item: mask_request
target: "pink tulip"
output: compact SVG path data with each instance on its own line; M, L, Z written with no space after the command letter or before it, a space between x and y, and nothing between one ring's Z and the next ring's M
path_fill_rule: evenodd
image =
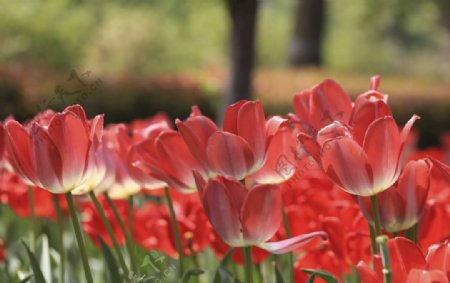
M293 129L289 125L287 120L277 116L271 118L266 121L262 106L259 101L246 101L242 100L228 107L226 113L222 131L209 118L203 116L196 107L190 117L184 121L177 120L176 124L188 147L209 177L220 175L240 180L249 177L253 183L279 183L285 181L291 177L295 170L296 155L295 150L297 143Z
M402 174L394 185L390 188L378 194L377 198L379 206L381 226L388 232L399 232L410 228L417 223L422 215L425 205L430 183L430 172L432 166L430 160L421 160L417 161L409 161ZM365 217L371 222L373 221L370 199L366 197L358 197L358 201Z
M273 253L284 253L295 249L318 237L326 238L326 232L316 232L300 235L293 238L277 242L266 242L278 231L282 218L281 214L282 198L279 188L275 185L258 185L250 189L248 189L239 181L219 176L207 181L203 180L199 174L195 174L197 186L205 212L210 222L217 233L227 244L233 247L256 246Z
M294 96L293 103L296 114L303 125L303 130L311 134L316 132L334 121L338 121L344 124L349 122L352 110L352 103L348 94L335 81L328 79L308 90L299 93Z
M103 115L96 116L92 122L88 121L81 105L67 107L62 113L54 113L50 119L40 122L33 120L29 125L24 126L14 120L8 121L5 126L8 155L9 162L20 177L30 184L44 188L53 193L64 193L82 188L92 175L96 164L95 154L101 139L103 124Z
M409 120L401 132L399 130L385 102L385 96L372 90L360 96L356 101L351 120L347 123L337 120L320 129L316 135L310 135L303 133L299 135L299 139L303 144L305 148L314 158L328 176L332 180L341 188L349 193L361 196L371 196L388 189L399 177L402 167L403 149L412 125L419 117L415 115ZM320 116L321 112L315 114Z

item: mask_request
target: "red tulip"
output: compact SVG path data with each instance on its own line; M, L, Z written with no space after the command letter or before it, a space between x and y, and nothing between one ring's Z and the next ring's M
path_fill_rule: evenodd
M333 80L326 80L321 83L308 90L306 90L294 96L293 103L295 111L303 126L303 130L309 134L313 134L334 121L339 121L344 124L348 124L352 110L352 103L348 94Z
M445 283L449 282L450 267L447 259L449 248L448 243L444 243L431 247L426 258L418 247L413 242L401 237L388 240L387 245L391 264L390 267L392 274L392 282L421 283ZM362 283L369 283L382 282L382 269L380 256L376 255L374 258L374 271L366 264L361 262L356 266Z
M47 191L37 187L30 187L23 182L17 175L9 172L2 172L0 176L0 202L7 205L20 217L30 217L32 213L31 208L29 192L29 188L33 190L33 198L34 214L35 216L53 220L56 220L57 216L57 212L54 206L53 198L52 194ZM68 207L63 195L58 195L59 201L63 214L68 214Z
M447 274L449 281L450 279L450 261L448 260L450 256L450 245L448 241L445 241L445 242L431 246L428 250L428 253L426 257L426 261L428 262L430 270L438 270L442 271L446 276Z
M133 144L133 136L129 136L128 127L124 124L111 124L106 127L104 131L103 145L109 153L109 163L113 163L109 167L109 174L107 174L112 180L108 179L106 182L104 181L98 185L95 191L99 193L107 191L112 198L117 199L122 199L140 192L141 187L131 176L127 162L127 156L129 151Z
M354 195L367 196L374 195L389 188L397 179L401 171L403 151L406 140L413 124L419 117L415 115L411 118L400 133L387 105L387 96L375 91L379 83L379 78L374 78L372 84L372 90L359 96L351 112L348 108L348 103L334 110L333 113L339 110L347 117L350 112L351 118L339 119L335 118L322 125L317 134L300 134L299 139L307 150L321 166L328 176L332 180L344 190ZM318 117L324 114L322 108L310 108L311 115Z
M421 160L417 161L409 161L402 174L396 183L390 188L380 193L376 196L379 204L380 220L382 227L389 232L399 232L410 228L417 223L422 215L425 205L430 183L430 172L432 166L430 160ZM358 197L359 204L364 215L371 224L373 221L370 199L366 197Z
M260 102L248 101L240 101L228 107L225 116L223 131L219 130L215 124L205 116L193 114L184 123L177 119L176 124L180 132L193 154L201 164L204 171L208 173L212 171L224 176L231 177L240 180L260 169L264 163L266 155L267 145L267 136L264 112Z
M243 184L238 181L219 176L206 182L197 174L195 174L200 197L207 216L210 222L217 233L227 244L233 247L256 246L273 253L284 253L295 249L318 237L326 238L326 233L322 232L315 232L308 234L300 235L293 238L277 242L267 242L276 232L280 226L281 216L282 197L279 188L275 185L258 185L248 190Z
M9 162L20 177L29 183L44 188L53 193L64 193L72 191L76 194L78 189L82 189L85 184L92 176L96 164L95 155L101 134L103 117L98 115L90 124L81 106L69 106L61 113L55 113L47 123L32 121L29 126L23 126L14 120L8 121L5 126L6 134L6 140Z
M335 122L321 129L318 133L316 139L301 133L299 139L308 151L320 165L329 178L333 181L343 190L355 195L364 196L370 196L388 189L397 179L401 171L403 146L411 126L418 117L414 116L406 125L401 133L399 131L395 122L391 116L387 116L377 119L371 123L366 132L364 140L362 144L358 143L349 128L339 122Z
M100 247L99 236L104 240L107 245L112 246L112 240L107 232L107 230L93 202L87 201L81 203L82 217L82 226L84 231L96 246ZM116 218L112 209L108 204L106 200L103 196L99 196L98 198L107 219L119 244L122 245L125 241L125 237L120 227L119 222ZM126 226L128 224L128 202L121 200L115 200L114 203Z
M228 107L226 113L222 131L208 118L202 115L196 107L190 117L184 121L177 120L176 124L188 147L200 164L203 171L208 177L214 177L216 174L240 180L249 177L248 181L252 183L269 184L284 182L294 174L296 165L296 151L298 144L295 131L286 119L276 116L266 120L262 106L259 101L246 101L242 100Z
M128 161L134 173L140 180L144 179L143 184L150 178L163 182L172 188L180 192L190 193L195 191L195 182L192 170L198 170L204 177L206 174L200 164L191 153L180 133L173 131L166 131L161 133L154 139L146 139L135 145L131 149Z
M177 254L175 247L171 242L169 231L171 228L169 217L166 217L166 206L158 205L152 202L148 202L141 208L134 211L133 217L135 225L133 225L133 235L137 244L148 250L159 250L170 256L175 258Z

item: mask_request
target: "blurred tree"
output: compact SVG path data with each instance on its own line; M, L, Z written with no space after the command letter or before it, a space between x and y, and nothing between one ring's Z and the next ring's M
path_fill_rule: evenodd
M312 64L315 65L319 65L322 63L321 52L321 47L325 15L325 0L295 0L296 4L294 18L294 30L289 48L289 61L290 65L296 66Z
M229 76L223 97L223 100L218 117L221 123L226 106L239 100L244 99L249 99L251 95L251 79L255 53L255 44L256 26L259 0L226 0L227 8L231 19L230 40L230 63Z
M440 16L442 24L450 33L450 1L448 0L436 0L436 2L438 6L440 12Z

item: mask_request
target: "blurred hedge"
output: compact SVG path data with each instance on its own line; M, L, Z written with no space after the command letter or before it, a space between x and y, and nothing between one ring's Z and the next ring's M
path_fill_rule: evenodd
M0 70L0 111L2 119L12 113L19 119L28 119L41 110L48 107L60 110L70 103L78 103L83 105L90 116L100 113L105 113L105 121L110 122L130 121L135 118L147 117L163 111L173 118L183 118L188 116L192 105L198 104L204 114L214 118L220 99L220 91L225 78L225 70L211 70L195 73L181 73L174 75L132 76L108 76L91 73L87 70L78 70L79 75L86 74L83 78L88 84L96 87L92 90L87 90L85 97L79 92L72 96L66 95L64 102L59 101L56 90L59 86L68 93L75 90L82 90L74 79L68 80L69 74L49 73L42 70L23 68ZM420 145L425 146L438 143L439 137L443 132L450 131L450 83L407 77L395 77L389 76L382 79L380 91L389 94L389 101L398 122L402 125L415 113L423 117L415 124L421 133ZM255 73L254 88L256 97L262 101L268 114L280 114L292 112L292 96L297 92L310 87L326 78L335 78L351 96L355 97L368 89L370 75L328 71L319 69L294 69L286 70L260 69Z

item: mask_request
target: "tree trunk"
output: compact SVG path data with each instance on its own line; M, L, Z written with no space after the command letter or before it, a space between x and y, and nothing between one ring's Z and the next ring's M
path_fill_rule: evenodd
M321 65L321 45L325 16L325 0L296 0L294 32L289 48L289 63L294 66L309 65L307 64L316 65Z
M230 65L228 81L224 93L222 103L218 117L219 122L223 122L224 112L227 106L239 100L246 99L250 99L251 95L251 80L254 61L255 49L256 26L258 6L258 0L227 0L229 14L231 21L230 44Z

